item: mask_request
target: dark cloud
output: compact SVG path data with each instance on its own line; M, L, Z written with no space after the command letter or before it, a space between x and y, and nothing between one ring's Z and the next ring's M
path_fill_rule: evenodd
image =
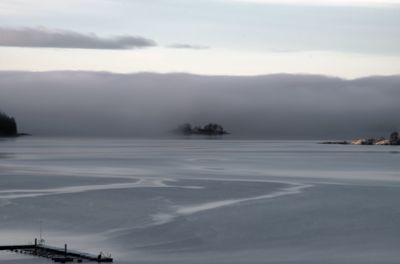
M205 49L209 49L209 47L200 45L192 45L188 44L176 43L177 44L173 44L167 47L178 49L194 49L198 50Z
M10 28L0 27L0 46L21 47L32 47L55 48L69 48L92 49L127 49L142 48L156 46L156 43L152 40L143 37L137 36L124 35L107 38L98 37L96 34L84 34L72 31L62 30L51 30L43 28Z
M26 72L0 72L0 109L16 117L21 131L28 132L39 135L86 136L166 136L169 131L185 121L201 125L211 121L221 123L236 138L294 139L344 139L356 137L372 137L385 136L392 131L400 128L400 76L380 77L371 77L353 80L347 80L322 76L304 75L270 75L250 77L215 76L203 76L183 74L116 74L96 72L61 72L36 73Z

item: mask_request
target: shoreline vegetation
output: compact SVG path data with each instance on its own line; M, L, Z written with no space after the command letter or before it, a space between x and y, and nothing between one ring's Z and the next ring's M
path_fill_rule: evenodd
M356 139L349 141L330 141L320 142L320 144L327 144L352 145L400 145L400 139L399 132L392 132L390 135L389 139L387 139L383 137L376 139L377 138L361 139Z
M183 135L198 135L215 136L231 134L229 132L224 129L221 125L214 123L210 123L202 127L200 126L193 126L189 123L185 123L180 126L176 129L174 131L175 133Z
M24 133L18 133L17 123L16 122L15 118L6 114L2 112L0 112L0 138L11 137L27 136L30 134Z

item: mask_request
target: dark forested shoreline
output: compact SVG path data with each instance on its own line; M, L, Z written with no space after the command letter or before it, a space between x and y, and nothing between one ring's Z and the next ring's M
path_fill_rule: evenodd
M23 133L19 133L18 130L17 123L14 117L8 115L3 112L0 112L0 137L12 137L25 136L30 134Z
M4 113L0 112L0 137L9 137L18 136L18 131L16 122L14 118Z

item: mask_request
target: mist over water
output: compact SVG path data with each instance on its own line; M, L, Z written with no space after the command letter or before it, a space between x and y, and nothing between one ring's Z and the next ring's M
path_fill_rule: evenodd
M200 126L212 121L219 123L232 133L231 138L294 139L344 139L356 137L372 137L387 136L390 132L400 129L400 106L397 101L400 96L400 76L380 77L373 77L351 80L311 75L272 75L248 77L218 76L202 76L183 74L117 74L97 72L60 72L35 73L29 72L0 72L0 106L2 110L16 117L21 131L41 136L78 136L171 137L170 131L186 121Z

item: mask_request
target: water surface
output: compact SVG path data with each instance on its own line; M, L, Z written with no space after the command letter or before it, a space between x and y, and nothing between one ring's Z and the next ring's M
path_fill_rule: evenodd
M62 246L66 242L73 248L95 253L101 250L112 253L117 263L398 263L400 239L400 149L390 146L320 145L313 141L169 140L36 138L27 137L0 141L0 244L26 243L39 235L40 224L43 228L43 235L49 244ZM0 252L1 263L41 263L46 261Z

